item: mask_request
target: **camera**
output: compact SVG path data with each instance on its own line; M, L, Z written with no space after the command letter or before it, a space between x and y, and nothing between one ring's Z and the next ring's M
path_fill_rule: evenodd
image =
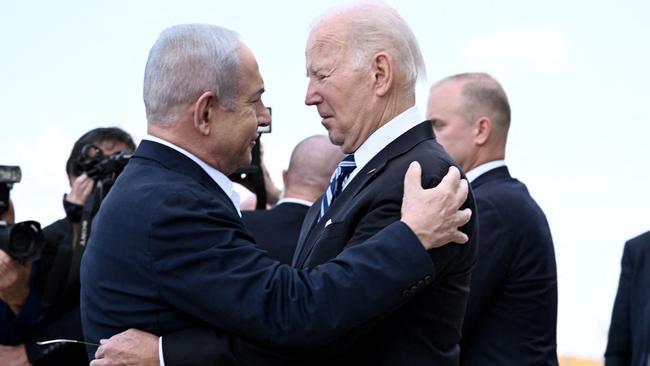
M45 242L39 222L33 221L25 221L15 224L0 224L0 249L4 251L13 258L21 262L39 260Z
M130 153L119 152L108 156L104 155L101 149L91 143L83 146L80 159L77 163L77 167L82 173L84 172L91 178L97 182L102 182L105 184L112 184L117 177L125 167L131 157Z
M0 215L9 209L9 193L14 183L17 183L21 181L22 176L20 167L16 166L0 166Z

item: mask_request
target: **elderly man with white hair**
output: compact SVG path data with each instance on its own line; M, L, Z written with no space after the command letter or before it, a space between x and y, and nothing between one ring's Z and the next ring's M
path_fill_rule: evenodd
M367 242L406 219L401 205L407 204L411 187L402 179L413 161L418 161L423 173L417 181L426 187L444 186L448 171L458 172L453 161L436 142L430 122L424 120L415 105L415 84L419 74L424 74L424 64L415 38L409 27L394 9L379 3L363 3L332 10L320 18L311 31L306 48L308 85L305 102L316 107L330 138L346 155L333 175L326 193L312 206L305 219L292 263L313 286L311 291L323 285L335 285L338 276L328 276L320 284L307 278L339 264L354 272L369 266L386 275L395 271L393 266L408 267L408 262L398 258L390 265L370 256L366 262L344 263L345 254L363 249L378 255L382 253ZM251 307L248 303L236 313L247 313L243 324L228 328L229 322L221 326L203 314L188 313L205 322L205 327L162 336L162 359L167 366L194 364L225 364L276 365L299 364L388 365L454 365L458 363L460 331L469 290L470 274L476 258L477 248L474 238L477 222L472 218L455 237L448 237L426 254L433 271L399 291L400 300L382 311L372 311L381 305L373 300L357 303L363 295L356 287L354 296L337 300L368 309L366 313L346 324L339 323L345 330L324 327L333 319L339 319L353 312L340 305L314 309L310 298L301 309L290 302L277 309L279 299L260 298L266 308ZM92 365L141 364L147 359L157 364L154 350L159 338L134 329L103 342ZM303 329L293 322L288 322L281 333L264 332L265 321L260 329L243 329L257 317L271 319L270 324L277 324L276 314L281 319L292 319L304 314ZM391 293L390 282L377 278L364 290ZM404 245L409 241L409 235L397 232L390 240ZM426 227L432 229L447 221L428 217ZM463 213L473 208L473 198L462 199ZM300 297L301 284L291 289L291 298ZM244 338L224 337L224 328ZM333 296L347 295L343 292L328 291ZM312 299L333 302L334 298ZM265 317L250 311L267 312ZM231 315L231 320L240 320L241 316ZM469 243L461 245L449 242L465 242Z

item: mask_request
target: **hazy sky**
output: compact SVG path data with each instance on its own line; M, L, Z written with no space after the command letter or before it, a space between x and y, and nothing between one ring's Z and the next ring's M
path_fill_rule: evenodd
M599 359L604 351L611 309L618 279L624 241L650 228L649 166L650 104L650 24L650 2L646 1L418 1L390 1L410 24L418 38L428 69L428 81L418 87L418 105L424 114L429 83L458 72L485 71L501 81L510 98L513 118L506 159L513 175L524 182L547 214L555 242L559 281L558 353ZM266 84L265 103L273 108L273 132L263 137L266 161L277 183L294 144L308 135L325 132L315 110L304 105L305 79L304 47L311 19L340 1L81 1L3 1L0 5L0 32L2 41L0 63L0 165L21 165L24 179L12 190L18 220L36 219L45 225L63 216L61 200L68 187L64 166L73 142L86 131L99 126L120 126L139 140L145 133L146 124L141 94L143 71L148 51L162 29L178 23L212 23L237 30L256 55Z

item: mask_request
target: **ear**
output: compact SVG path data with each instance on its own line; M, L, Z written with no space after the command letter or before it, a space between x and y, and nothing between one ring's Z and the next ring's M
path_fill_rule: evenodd
M482 145L486 143L490 136L492 132L493 125L491 120L487 117L480 117L475 123L475 135L474 142L478 145Z
M213 118L217 108L218 108L217 99L213 92L209 91L202 93L193 105L193 121L195 129L203 135L210 135L210 122Z
M288 178L288 169L283 169L282 172L283 185L286 189L287 186Z
M394 64L390 55L385 52L380 52L375 54L372 60L372 69L375 82L375 91L376 95L381 97L386 95L391 88L394 81Z

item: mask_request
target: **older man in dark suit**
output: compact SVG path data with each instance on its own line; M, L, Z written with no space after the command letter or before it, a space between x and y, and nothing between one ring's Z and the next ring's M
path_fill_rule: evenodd
M250 161L257 127L271 122L261 99L264 86L253 54L232 31L210 25L182 25L165 30L151 50L145 71L144 93L149 135L140 145L104 201L95 220L93 233L83 259L81 274L81 311L86 340L95 342L133 326L155 334L164 334L199 325L208 326L222 338L225 351L213 361L225 364L237 362L229 352L232 338L239 336L280 349L290 348L309 349L327 344L346 332L384 314L420 292L433 277L438 265L425 250L467 240L467 235L456 229L470 220L470 210L457 210L467 197L467 187L453 168L437 188L422 190L419 164L411 164L404 183L404 202L396 204L393 223L377 229L377 235L368 235L364 243L344 251L334 259L316 268L300 271L272 260L254 245L252 238L239 218L236 194L226 176ZM89 355L98 357L92 365L115 364L110 356L111 342L107 342L96 350L89 346ZM195 355L206 350L191 342L184 348ZM393 183L400 186L405 167ZM127 343L134 347L139 345L127 338ZM141 349L151 351L155 346Z
M607 347L605 354L605 366L650 366L650 231L628 241L625 246L622 258L620 280L612 314Z
M275 206L269 210L242 211L242 220L255 239L257 245L268 252L271 257L285 264L290 264L295 250L303 220L309 208L323 193L327 187L330 176L343 156L339 148L331 143L326 135L316 135L306 138L297 144L291 155L289 165L282 173L284 187L281 197Z
M557 280L553 242L545 215L530 195L525 185L511 177L505 163L505 148L510 120L510 109L507 97L500 84L487 74L474 73L451 76L432 86L429 98L427 116L432 122L438 140L467 173L475 195L479 224L479 257L472 279L470 295L463 331L461 346L461 365L496 366L556 365Z
M319 204L312 207L305 218L293 263L297 268L316 268L348 248L354 248L384 227L399 219L399 210L403 189L399 178L406 170L410 161L417 160L422 164L425 186L436 186L449 167L455 164L436 141L430 123L425 121L415 105L415 85L418 75L424 75L424 62L414 35L407 24L395 10L384 4L358 4L333 10L320 18L311 31L306 48L306 58L309 81L305 102L316 107L330 138L347 155L332 178L330 187ZM408 303L370 326L361 327L329 347L334 357L316 364L363 365L453 365L458 363L460 332L467 298L471 272L476 256L476 221L472 220L464 229L471 241L465 246L449 245L429 252L435 268L435 273L403 293L410 299ZM465 206L473 207L471 196Z

